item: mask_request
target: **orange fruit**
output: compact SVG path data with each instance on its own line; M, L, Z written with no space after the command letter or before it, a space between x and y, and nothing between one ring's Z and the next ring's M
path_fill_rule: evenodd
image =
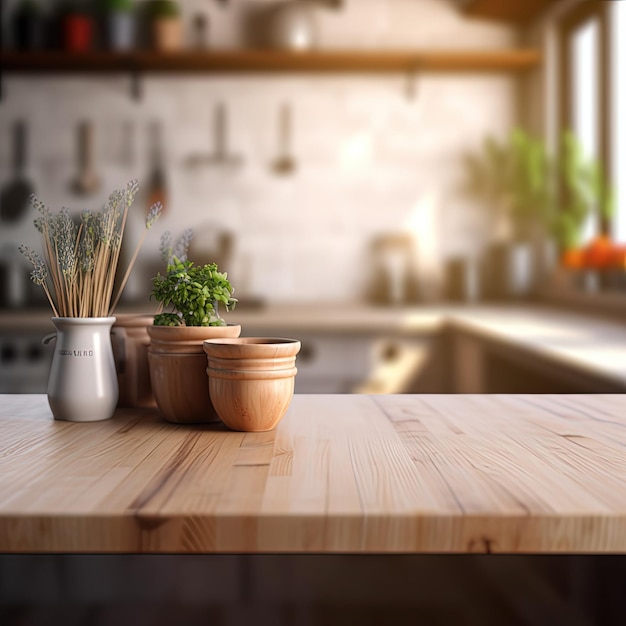
M614 246L611 257L611 267L613 268L625 270L626 268L626 245L621 245L617 246Z
M584 250L584 263L585 267L595 269L606 269L610 267L612 261L614 246L609 236L605 235L599 235L588 244Z

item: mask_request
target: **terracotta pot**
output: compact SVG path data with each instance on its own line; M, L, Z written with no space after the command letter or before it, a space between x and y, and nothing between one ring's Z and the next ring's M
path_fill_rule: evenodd
M292 399L296 373L295 361L301 345L296 339L247 337L229 339L212 339L204 341L204 350L207 356L210 397L217 414L228 427L236 431L257 432L272 430L284 416Z
M153 324L154 316L145 315L117 314L111 333L113 349L119 387L118 407L147 408L157 407L151 386L148 359L148 349L150 345L150 339L147 328Z
M152 41L154 49L161 51L176 51L182 49L182 33L183 35L182 20L179 18L159 18L153 20L151 25L152 31Z
M166 420L175 423L206 423L220 421L210 400L206 376L206 357L203 351L203 341L212 338L238 337L241 331L241 325L229 325L220 327L179 327L149 326L147 330L151 340L148 356L151 384L158 408Z

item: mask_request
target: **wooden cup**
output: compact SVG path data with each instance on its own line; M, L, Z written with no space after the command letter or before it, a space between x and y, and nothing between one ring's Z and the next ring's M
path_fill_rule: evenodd
M284 416L293 396L296 369L295 360L301 344L297 339L245 337L205 340L204 347L208 364L207 370L209 391L212 403L221 420L230 428L237 431L258 432L272 430Z

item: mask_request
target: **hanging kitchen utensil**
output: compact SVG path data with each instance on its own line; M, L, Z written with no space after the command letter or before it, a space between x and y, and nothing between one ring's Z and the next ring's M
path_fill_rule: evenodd
M135 141L135 128L133 122L127 119L122 125L122 132L119 156L119 163L125 167L130 168L134 168L135 156L135 149L134 145Z
M207 17L201 13L197 13L193 19L193 48L200 50L204 50L209 48L209 22Z
M18 252L17 245L12 242L8 242L0 247L0 308L8 307L13 308L18 308L25 305L28 293L29 277L29 267L26 265L24 256Z
M234 169L242 165L243 159L240 155L229 152L228 148L227 131L227 111L224 103L219 103L215 106L214 115L214 149L212 153L191 155L185 163L190 167L195 167L200 165L204 165Z
M100 188L100 180L95 171L94 164L94 133L93 124L88 121L83 121L78 128L78 174L76 180L72 183L72 188L75 193L81 195L89 195L94 193Z
M291 108L289 104L285 104L281 107L279 119L279 155L274 161L272 165L274 172L280 175L287 175L293 172L297 167L295 159L291 155L290 147L292 129Z
M163 206L163 211L167 210L168 206L169 193L167 186L167 177L165 169L161 124L157 121L152 121L149 127L149 139L150 143L149 152L150 169L148 178L148 182L146 198L146 211L147 213L154 204L159 203Z
M34 193L34 186L25 176L26 160L26 132L26 124L22 121L15 121L13 128L13 163L14 170L13 179L5 186L0 194L0 222L11 223L16 222L24 216L28 209L30 196Z

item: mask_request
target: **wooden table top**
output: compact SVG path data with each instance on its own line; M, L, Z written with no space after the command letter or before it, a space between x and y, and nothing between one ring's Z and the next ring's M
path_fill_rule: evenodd
M246 434L228 431L222 426L177 426L166 423L152 410L121 410L109 421L81 424L53 421L44 395L0 395L0 552L379 552L492 552L585 553L626 552L626 395L485 396L437 395L364 396L360 395L296 395L286 416L274 432Z

